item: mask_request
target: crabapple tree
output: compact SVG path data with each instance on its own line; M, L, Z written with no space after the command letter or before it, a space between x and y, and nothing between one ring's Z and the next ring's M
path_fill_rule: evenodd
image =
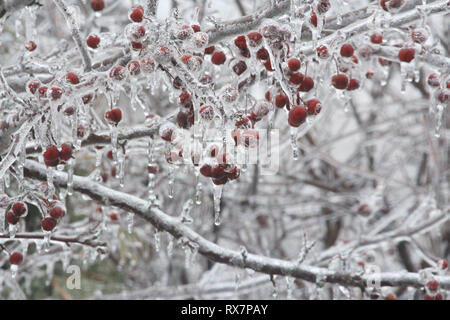
M147 299L151 298L412 299L448 300L450 285L447 261L450 254L449 191L450 164L448 107L450 99L450 2L446 0L139 0L0 0L0 292L4 298L99 298ZM79 290L65 284L73 265L81 267Z

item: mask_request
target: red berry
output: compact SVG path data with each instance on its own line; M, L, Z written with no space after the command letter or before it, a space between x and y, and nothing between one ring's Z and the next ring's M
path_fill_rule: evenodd
M185 91L184 91L180 94L179 99L180 103L183 105L184 105L190 101L191 101L191 94L189 92Z
M23 261L23 257L22 253L18 252L14 252L10 255L9 260L10 264L15 265L20 265Z
M283 93L280 93L275 96L275 106L278 108L282 108L289 102L288 97L287 95Z
M426 287L427 285L427 288L431 291L437 291L439 288L440 284L439 282L435 280L430 280L432 281L427 282Z
M412 40L416 43L422 44L422 43L426 42L427 38L428 38L424 31L418 30L413 30L411 34L411 36Z
M91 8L95 11L100 11L104 9L105 5L105 4L103 0L92 0L91 3Z
M120 108L115 108L110 110L105 113L105 118L112 124L116 125L121 121L122 117L122 112Z
M50 167L55 166L57 166L59 162L59 152L58 148L54 145L52 145L48 147L47 148L43 155L45 164Z
M316 115L320 113L322 107L321 102L317 99L311 99L306 102L307 110L308 115Z
M304 75L302 73L298 72L299 73L293 73L290 77L289 79L290 83L294 84L295 85L300 85L304 80Z
M38 80L32 80L28 82L27 86L29 93L33 94L34 95L40 86L41 84L42 83Z
M303 123L305 122L307 116L307 112L305 108L302 106L296 106L290 110L288 117L288 124L294 127L298 127Z
M256 55L259 60L261 60L265 61L269 59L269 54L267 50L268 49L262 48L257 51Z
M258 32L252 32L247 35L250 41L249 42L250 46L255 47L261 43L262 39L262 35Z
M73 72L68 72L66 76L66 80L72 84L77 84L79 83L79 79L77 74Z
M198 25L193 25L191 26L195 33L202 31L201 30L200 26Z
M61 148L60 155L59 155L62 160L67 161L72 157L72 146L69 144L65 143L61 145Z
M118 81L122 80L124 79L126 75L125 70L122 66L119 65L112 68L109 74L110 78L112 78Z
M142 71L146 73L150 73L154 71L155 69L155 61L150 57L146 57L142 59L141 60L140 64L142 68Z
M380 4L382 8L386 11L390 11L390 9L399 9L404 4L404 0L380 0Z
M269 102L271 102L272 98L271 93L270 91L266 91L265 95L265 99Z
M11 209L14 214L20 217L21 216L25 214L26 214L27 210L25 203L21 202L16 202L12 207Z
M55 87L53 87L50 89L50 93L52 100L56 100L60 99L63 93L62 89Z
M128 67L127 67L130 74L130 75L135 76L140 74L140 65L138 61L133 60L128 63Z
M131 41L130 43L132 47L132 49L138 51L142 49L143 48L143 44L140 42L135 41Z
M332 85L337 89L343 90L347 88L348 83L348 79L347 75L343 74L337 74L332 77Z
M238 36L234 41L235 45L240 49L246 49L247 47L246 39L245 36L241 35L242 36Z
M272 65L270 59L268 59L264 64L264 65L266 69L266 70L272 72L276 70L272 68Z
M171 142L174 137L174 130L172 128L168 127L169 128L164 128L160 133L161 138L166 141Z
M412 48L404 48L400 50L398 54L398 57L400 61L409 63L410 62L414 59L415 55L415 50Z
M242 133L241 139L246 147L256 147L258 143L259 139L259 134L257 130L250 129Z
M320 45L320 46L316 48L316 51L319 58L324 59L328 58L329 56L328 48L324 45Z
M239 49L239 51L240 55L246 58L249 58L251 55L250 51L247 47L245 48Z
M6 220L9 224L14 225L18 223L20 217L13 212L11 211L9 211L6 215Z
M247 66L245 62L241 60L235 64L232 68L232 69L238 76L245 72L247 70Z
M231 171L227 173L227 178L230 180L234 180L239 178L240 174L240 170L236 165Z
M345 44L341 46L340 52L341 56L345 57L349 57L353 56L354 50L353 46L350 44Z
M385 298L385 300L397 300L397 296L393 293L389 293Z
M42 86L38 88L38 94L40 98L45 98L47 93L48 87L46 86Z
M360 87L359 80L355 79L351 78L353 79L350 79L347 87L347 90L350 91L358 89Z
M329 0L320 0L319 2L318 0L317 7L316 5L317 11L321 14L323 14L330 10L331 5Z
M448 264L447 260L443 259L439 260L437 263L438 267L442 270L446 270L448 268Z
M211 177L212 171L212 167L208 164L203 164L200 169L200 173L204 176L207 177Z
M301 63L299 59L295 58L291 58L288 62L288 66L290 70L294 72L300 69L301 67Z
M199 111L199 113L202 119L208 120L212 120L214 116L214 111L212 107L210 106L203 106Z
M25 46L26 50L30 51L30 52L34 51L37 47L36 43L33 41L29 41Z
M215 46L211 46L206 48L205 47L204 53L207 54L212 54L215 50Z
M310 23L315 27L317 27L318 17L317 19L317 14L314 12L313 12L310 17Z
M312 78L310 77L305 77L299 88L299 91L304 92L309 92L314 86L314 82Z
M52 218L56 219L60 219L61 218L65 215L65 211L60 207L59 206L55 206L49 210L49 214Z
M362 204L358 209L358 214L362 215L360 216L364 216L366 217L370 215L372 211L369 205L367 204Z
M224 52L220 51L219 51L217 52L216 52L212 55L211 62L216 65L220 65L224 64L226 60L226 56Z
M139 5L133 8L131 14L130 12L129 18L134 22L142 22L144 14L144 10L143 7Z
M51 217L46 217L48 218L44 218L41 223L42 229L45 231L52 231L55 227L57 223L57 220Z
M117 213L114 213L110 214L110 219L113 221L118 221L119 219L119 215Z
M88 37L86 41L87 45L87 46L94 49L98 48L98 46L100 42L100 38L96 35L91 35L89 36Z
M375 33L370 36L370 41L375 44L381 44L383 39L382 35L379 33Z

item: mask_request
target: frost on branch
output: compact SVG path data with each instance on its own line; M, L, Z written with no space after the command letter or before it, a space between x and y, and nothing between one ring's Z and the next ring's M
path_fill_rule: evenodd
M125 291L124 297L166 297L172 285L197 297L320 299L395 298L395 287L405 287L400 298L447 299L450 281L445 264L448 257L448 116L450 72L448 21L448 0L365 1L291 0L238 2L236 12L215 0L202 2L178 1L176 7L165 1L54 0L38 5L31 1L0 1L0 220L0 245L3 268L0 285L11 289L8 298L39 298L38 293L43 286L65 287L57 282L70 264L81 265L88 273L99 269L105 286L82 289L84 298L108 298L107 293ZM73 293L63 288L58 297L68 298ZM43 281L39 289L30 286L34 278Z

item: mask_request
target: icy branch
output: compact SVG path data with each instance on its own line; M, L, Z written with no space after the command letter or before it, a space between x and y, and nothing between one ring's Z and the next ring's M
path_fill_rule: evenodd
M304 265L299 266L297 262L286 261L249 253L244 259L241 252L221 247L204 238L177 219L166 214L158 208L149 206L149 203L134 196L111 189L83 177L73 176L73 189L86 195L97 201L115 206L133 212L148 221L159 230L163 230L169 233L177 239L185 238L199 246L198 252L213 261L241 268L249 268L262 273L295 277L311 282L321 281L331 283L338 283L344 285L365 288L371 279L375 276L380 280L381 286L406 286L423 287L419 274L403 272L391 273L382 273L366 275L359 275L332 271L324 268ZM41 180L46 180L46 172L45 167L33 161L27 160L25 166L25 176ZM54 177L54 184L63 187L67 187L67 173L57 172ZM450 288L450 276L441 276L436 277L442 288Z

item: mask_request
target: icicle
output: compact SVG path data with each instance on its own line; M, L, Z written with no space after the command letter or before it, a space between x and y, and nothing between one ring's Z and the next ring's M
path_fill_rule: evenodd
M439 103L436 107L437 111L435 115L435 120L436 122L435 127L434 134L436 138L439 138L441 134L440 133L441 130L444 107L444 105Z
M47 167L46 172L47 177L47 181L49 189L53 189L55 188L53 179L54 175L54 172L52 168L51 167Z
M17 275L18 269L18 265L12 264L11 264L10 268L11 272L11 276L14 280Z
M159 230L155 230L154 235L154 239L155 251L158 252L160 251L160 234Z
M295 128L291 127L290 130L290 136L291 146L293 154L293 158L294 160L298 160L299 156L299 152L296 140L297 132L297 131Z
M174 196L174 174L175 166L171 165L169 165L168 178L168 196L171 200Z
M168 257L171 258L173 254L173 250L174 244L173 238L169 235L168 234L168 238L167 253Z
M215 185L213 186L214 192L214 196L213 194L214 200L214 224L218 227L221 223L220 210L222 193L223 189L223 185Z
M68 164L68 169L67 188L67 193L70 197L73 193L73 183L74 163L74 159L69 159Z
M127 219L128 227L127 225L128 229L128 233L130 233L130 235L133 231L134 221L134 213L132 212L128 212Z
M125 155L120 152L118 154L118 172L119 184L122 189L124 186L125 168Z
M288 277L284 278L286 279L287 295L287 300L292 300L293 298L293 280Z
M9 225L9 236L11 239L15 238L15 236L18 230L19 224L14 225L10 224Z
M193 218L190 216L190 212L192 209L193 205L193 201L194 200L190 199L188 200L187 200L183 207L181 217L181 222L186 224L190 224L193 222Z
M43 248L45 252L48 252L50 247L50 243L52 232L50 231L44 231Z

